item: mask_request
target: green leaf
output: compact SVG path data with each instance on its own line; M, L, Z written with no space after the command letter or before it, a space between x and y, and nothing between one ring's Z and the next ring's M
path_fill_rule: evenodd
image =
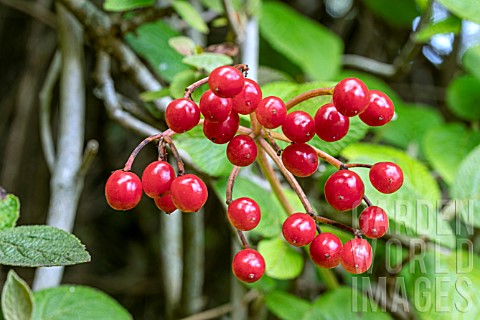
M467 224L476 226L480 228L480 172L478 169L478 164L480 160L480 146L477 146L474 150L470 152L466 158L462 162L455 178L451 190L452 198L457 201L456 208Z
M178 0L174 0L172 3L173 8L182 19L193 28L197 30L202 33L208 33L208 27L203 19L195 9L189 2L185 1Z
M211 9L216 12L220 14L223 14L224 10L222 0L201 0L202 4L207 8Z
M170 89L168 88L162 88L161 90L155 91L149 91L143 92L139 95L141 100L146 101L144 102L149 102L168 96L170 93Z
M425 135L423 144L426 158L431 163L433 167L448 184L452 183L454 179L461 162L475 146L480 143L480 133L470 131L462 123L450 123L429 130Z
M8 274L6 282L3 288L1 302L2 310L5 320L30 320L32 315L32 311L34 307L32 293L27 283L22 279L11 269Z
M299 14L286 5L276 2L264 2L260 22L260 28L261 34L266 41L276 50L301 68L311 79L318 80L325 80L332 79L339 70L341 63L341 56L343 49L343 44L339 37L321 25Z
M266 274L273 278L282 280L293 279L300 275L303 269L304 261L302 254L297 250L293 248L285 241L279 237L268 239L261 240L258 244L258 252L264 257L266 265Z
M431 23L426 26L419 31L414 34L414 39L416 42L423 43L429 41L432 36L439 34L451 33L458 34L461 29L461 20L455 16L451 16L443 20Z
M385 320L392 319L388 313L382 312L377 304L362 293L347 287L340 287L340 288L327 292L314 301L312 310L308 316L302 319L321 320L367 319L372 320Z
M416 318L422 320L479 319L480 315L480 299L478 293L480 289L480 273L477 267L480 263L480 258L471 251L455 250L448 252L436 250L423 252L406 265L397 280L405 287L407 295L414 309Z
M480 80L470 75L465 75L455 78L449 85L447 91L447 105L452 112L459 117L466 120L480 120L480 110L477 106L478 101L480 101Z
M188 56L183 59L183 62L196 68L202 70L204 70L209 73L214 69L220 66L233 64L232 58L228 56L223 54L213 53L202 53L200 54Z
M365 194L369 197L373 204L381 207L389 214L390 223L389 234L404 234L410 237L415 236L425 236L444 246L453 247L455 243L455 238L447 221L439 214L439 210L441 197L438 185L425 166L402 151L390 147L360 143L351 145L343 150L341 155L353 163L361 163L372 164L383 161L390 161L400 165L404 174L404 182L400 190L392 194L383 194L377 191L371 184L368 177L368 170L360 168L354 169L361 177L365 185Z
M194 42L191 38L184 36L180 36L176 37L173 37L168 40L169 45L182 55L186 56L194 54L196 50L196 46Z
M199 80L199 75L193 70L190 69L177 73L173 79L170 86L170 95L174 98L180 98L184 96L186 87ZM192 95L195 101L199 100L195 97L200 97L199 94L203 93L202 87L196 89Z
M417 9L416 4L414 0L392 0L388 1L388 5L384 0L364 0L363 3L375 14L380 17L386 22L392 25L399 27L410 27L412 22L414 18L421 14Z
M475 45L477 46L473 46L466 50L463 56L462 61L464 67L466 71L467 71L478 79L480 79L480 68L477 67L480 65L480 45Z
M107 11L125 11L139 8L153 5L155 1L156 0L105 0L104 4L103 5L103 9Z
M473 22L480 23L480 0L439 0L438 2L445 6L448 9L456 15L460 17Z
M4 198L2 194L1 195L2 190L0 188L0 230L2 230L14 227L19 217L20 208L20 204L19 199L15 195L11 194L7 194Z
M134 318L116 301L106 294L98 290L87 287L75 285L65 285L59 287L42 290L34 293L35 308L32 320L81 320L85 319L94 320L102 320L106 319L119 320L130 320Z
M131 47L142 57L147 60L154 70L164 79L169 82L171 82L174 76L178 73L189 68L189 67L182 63L183 56L176 51L176 50L169 46L168 42L170 38L178 36L180 34L161 21L157 21L157 22L145 24L138 28L135 33L130 33L126 35L126 39Z
M296 320L303 319L305 315L309 312L311 308L311 304L307 301L299 298L295 296L282 291L275 291L270 293L265 296L265 303L267 307L274 315L283 320Z
M47 266L52 266L71 265L90 261L90 256L78 239L73 235L60 229L49 226L22 226L14 228L0 231L0 264L18 266L34 267Z

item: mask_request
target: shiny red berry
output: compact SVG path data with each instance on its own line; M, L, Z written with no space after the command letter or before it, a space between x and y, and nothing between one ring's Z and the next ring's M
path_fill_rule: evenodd
M261 254L257 251L253 249L248 248L240 251L234 256L232 264L232 270L235 276L240 280L244 282L251 283L258 281L265 273L265 263L264 259Z
M325 197L328 203L335 209L339 211L344 211L354 209L361 204L364 194L364 185L360 177L355 172L348 170L339 170L332 174L326 181L324 189Z
M166 122L169 128L174 131L178 133L182 133L190 130L198 124L200 119L200 110L196 103L188 99L180 98L181 99L176 99L169 103L166 110L165 117Z
M222 122L226 120L231 112L232 108L231 100L228 98L221 98L214 94L211 90L208 90L202 94L199 104L200 110L205 119L211 122Z
M350 121L348 117L345 116L338 112L333 103L330 103L325 105L318 109L316 113L314 118L315 124L315 131L319 138L323 140L328 142L332 142L337 141L341 139L348 133Z
M142 176L142 183L143 189L146 195L152 198L162 195L170 189L171 184L175 177L175 172L172 166L168 162L164 161L154 161L147 166L144 170Z
M230 222L236 229L243 231L248 231L253 229L259 224L261 217L261 212L257 202L250 198L244 197L233 200L228 207L227 211L227 215Z
M231 97L233 110L234 111L240 114L246 115L254 112L258 105L262 99L262 92L259 85L255 81L245 77L245 83L244 87L240 93L232 98Z
M247 166L251 164L256 160L257 154L257 146L254 140L250 136L244 135L237 135L228 143L226 151L227 157L231 163L237 166Z
M359 115L360 119L366 124L370 126L382 126L389 122L393 118L394 114L394 107L393 103L389 97L384 93L380 91L374 90L370 90L370 101L365 111Z
M220 97L225 98L230 98L235 96L241 92L244 86L245 79L242 73L237 69L233 67L229 66L222 66L215 69L211 72L209 76L208 83L210 90Z
M333 93L333 102L337 110L342 114L349 117L352 117L362 113L367 107L369 103L369 92L367 86L360 80L356 78L347 78L340 81L335 87Z
M187 174L182 176L177 177L172 183L171 188L171 195L173 202L177 208L184 212L196 212L206 203L208 196L208 190L204 182L200 178L195 175L191 174Z
M307 144L303 143L296 143L288 146L283 150L282 155L282 162L286 169L294 175L298 177L307 177L313 174L317 169L319 161L318 156L316 152L312 147Z
M298 247L306 245L312 242L316 234L316 224L313 218L307 214L303 213L294 213L287 218L284 222L282 228L282 232L285 239L291 244Z
M309 249L311 257L314 263L319 266L325 268L333 268L337 266L340 262L341 258L342 244L341 240L334 234L325 232L320 234L315 237L311 244Z
M362 212L359 217L359 225L363 235L369 238L379 238L385 235L388 230L389 224L388 216L385 211L381 208L377 206L367 206Z
M307 113L303 111L293 111L287 115L285 120L282 126L282 130L286 137L294 142L301 143L307 142L312 139L315 133L315 124L313 118Z
M177 208L173 202L170 191L167 192L160 196L154 198L154 201L157 207L164 212L168 214L169 214L176 210Z
M388 194L392 193L396 191L402 186L404 179L403 173L400 167L394 163L390 162L380 162L373 165L369 172L369 177L372 184L377 190L383 193Z
M347 272L354 274L360 274L366 272L370 267L372 263L373 258L371 245L364 239L357 238L348 241L343 245L341 256L341 261L342 265Z
M217 144L223 144L229 142L235 135L239 127L240 122L238 114L234 112L231 112L227 119L223 122L219 123L215 123L205 120L203 126L203 130L204 134L208 139Z
M277 128L283 124L286 118L287 111L286 107L284 103L280 98L274 96L270 96L261 100L257 107L255 111L258 122L266 128L269 129Z
M126 172L122 170L116 170L111 174L106 183L105 190L105 195L107 202L113 209L120 210L129 210L135 207L140 202L142 195L142 184L139 177L134 172Z

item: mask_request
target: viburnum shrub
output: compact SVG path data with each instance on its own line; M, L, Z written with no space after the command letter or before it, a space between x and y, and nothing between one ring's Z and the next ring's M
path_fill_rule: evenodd
M196 212L207 202L208 189L200 177L184 172L184 165L172 139L174 135L182 133L202 124L205 137L217 144L228 144L225 155L233 165L226 188L227 217L237 232L243 247L233 259L232 270L237 278L246 282L255 282L265 274L265 262L260 253L250 247L243 232L254 229L266 212L261 212L255 199L244 197L233 199L233 188L240 169L269 156L300 199L304 207L304 212L289 212L290 216L283 223L282 232L287 242L296 247L310 245L309 250L313 262L320 267L331 268L341 264L347 272L356 274L364 272L370 268L372 261L372 247L363 237L374 238L382 237L388 231L388 215L382 208L373 205L366 196L364 182L351 168L365 168L370 170L369 178L372 185L383 194L397 191L403 183L403 173L399 166L390 162L381 162L374 164L344 163L308 143L314 135L327 142L338 141L348 133L350 117L357 116L369 126L382 126L392 119L394 107L389 97L379 91L370 91L360 79L348 78L341 81L333 88L319 88L304 93L286 102L275 96L263 97L260 87L255 81L245 78L248 66L242 64L235 66L222 66L212 71L209 77L200 80L187 87L184 97L173 101L168 105L165 116L169 129L161 133L148 137L137 146L130 156L123 169L114 171L106 183L105 192L107 201L113 209L128 210L136 206L140 200L142 190L155 201L156 206L168 214L178 209L184 212ZM326 181L324 191L326 201L337 211L347 211L357 208L363 201L366 205L359 218L359 230L317 214L295 178L311 176L317 169L320 160L338 168ZM152 141L158 141L159 158L147 166L142 175L142 180L130 170L137 153L145 146ZM332 102L319 107L314 117L301 110L287 112L296 105L312 97L332 95ZM344 244L333 233L321 233L321 224L327 224L351 232L353 238ZM200 99L200 107L192 100L191 95L197 88L207 83L209 88ZM166 149L168 145L176 161L177 174L166 160ZM239 113L250 116L250 127L240 126ZM283 151L275 141L291 143ZM270 176L275 174L267 160ZM270 131L280 126L281 130Z

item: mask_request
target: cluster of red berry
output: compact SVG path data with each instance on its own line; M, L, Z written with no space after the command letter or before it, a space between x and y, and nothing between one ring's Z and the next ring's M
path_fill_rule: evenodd
M291 142L281 153L281 158L275 163L295 176L304 177L312 175L317 169L320 157L340 169L329 177L325 185L325 198L332 207L340 212L357 208L364 199L368 205L359 216L360 230L351 229L356 237L343 245L339 238L331 233L321 233L316 222L328 223L332 220L315 215L309 205L304 207L307 213L294 213L284 221L282 231L285 239L292 245L298 247L310 244L310 255L316 265L330 269L341 263L349 273L363 273L370 267L372 260L372 249L369 243L361 237L380 238L388 231L388 218L384 210L369 203L364 194L364 185L360 177L348 168L355 167L370 167L370 181L377 190L384 193L392 193L399 189L403 182L403 173L395 163L381 162L374 165L345 164L306 143L316 135L326 142L341 140L349 131L349 118L358 115L363 122L371 126L380 126L390 122L394 113L394 105L383 92L368 89L363 82L355 78L341 80L333 89L311 92L285 103L279 97L271 96L263 98L259 85L254 81L245 77L239 69L229 66L222 66L212 71L208 78L203 79L188 88L184 98L174 100L167 106L165 118L170 131L147 138L144 142L160 139L160 151L166 139L175 155L176 151L170 136L176 133L183 133L202 123L204 135L213 142L219 144L228 143L226 153L230 162L236 166L231 175L233 182L239 167L249 166L256 160L259 146L265 148L265 143L281 151L275 143L275 139ZM159 152L159 160L152 163L144 170L141 180L129 170L134 157L145 143L141 143L123 169L115 171L108 179L105 192L108 203L115 209L127 210L137 206L143 191L152 198L160 209L168 213L178 209L185 212L197 212L206 202L208 194L204 181L192 174L183 174L183 165L177 153L178 177L170 164L164 160L164 152ZM260 207L255 200L245 197L231 199L232 183L227 193L227 217L241 237L244 248L235 255L232 265L233 272L238 279L247 282L254 282L261 278L265 271L265 262L260 253L248 246L241 232L252 230L259 224L261 217ZM302 101L323 94L333 95L333 102L320 107L313 118L305 111L295 111L288 113L288 109ZM191 92L207 81L209 88L200 98L199 106L190 98ZM251 116L252 129L240 126L239 114ZM283 130L283 134L268 131L279 127Z

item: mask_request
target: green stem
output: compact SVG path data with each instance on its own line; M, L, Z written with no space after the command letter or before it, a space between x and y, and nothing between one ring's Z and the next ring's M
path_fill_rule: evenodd
M338 288L341 286L340 285L334 273L331 269L317 267L318 270L320 275L324 281L325 285L329 290L333 290Z

